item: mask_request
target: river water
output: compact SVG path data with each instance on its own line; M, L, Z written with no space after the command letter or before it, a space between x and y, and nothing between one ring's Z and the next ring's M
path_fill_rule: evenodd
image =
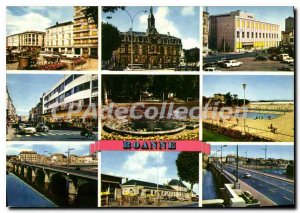
M6 176L6 187L7 203L6 201L7 206L12 207L56 207L55 204L48 199L44 196L39 193L34 189L23 181L13 174L9 174L7 175Z

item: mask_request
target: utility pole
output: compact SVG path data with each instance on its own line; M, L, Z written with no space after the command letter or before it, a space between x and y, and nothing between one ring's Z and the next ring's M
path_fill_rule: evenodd
M68 148L68 151L64 153L67 153L67 166L69 169L69 161L70 151L75 150L74 148Z
M238 177L239 172L239 168L238 163L239 163L238 148L238 144L236 147L236 154L237 152L236 161L236 188L239 188Z
M244 93L244 104L243 115L245 115L246 107L245 94L246 84L241 84L243 85ZM244 116L244 134L246 134L246 119Z

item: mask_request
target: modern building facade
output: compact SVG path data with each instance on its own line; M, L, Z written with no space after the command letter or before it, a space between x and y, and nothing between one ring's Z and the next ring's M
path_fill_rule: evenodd
M81 122L89 120L93 120L96 122L97 117L98 99L98 77L99 76L95 75L70 74L66 75L58 82L47 92L43 96L43 120L48 123L60 122L62 121L71 123L75 121L77 122ZM55 114L51 115L55 112Z
M67 22L61 23L56 22L56 24L48 28L46 28L45 41L45 50L47 51L60 52L73 52L75 51L73 47L73 24L72 20Z
M217 15L211 15L209 18L209 45L210 49L217 50L224 52L236 52L248 50L252 49L253 50L267 49L267 48L279 46L281 39L280 27L279 25L256 20L253 14L247 13L239 10L228 13Z
M44 39L45 33L40 31L26 31L18 34L10 35L6 37L7 41L7 48L23 50L31 49L41 50L44 46Z
M76 54L80 54L86 56L97 58L98 58L98 28L97 26L92 19L90 19L86 18L85 11L88 8L85 6L74 6L75 15L74 16L73 32L74 46L74 50Z
M157 30L155 26L155 17L154 17L152 8L151 6L150 11L148 18L148 27L146 32L138 32L131 29L127 32L121 32L121 45L114 53L113 57L112 62L116 67L120 67L124 68L131 64L131 35L132 33L133 47L133 64L138 64L145 68L162 68L175 67L180 64L180 60L182 49L182 44L181 39L170 35L170 33L164 34L160 34Z

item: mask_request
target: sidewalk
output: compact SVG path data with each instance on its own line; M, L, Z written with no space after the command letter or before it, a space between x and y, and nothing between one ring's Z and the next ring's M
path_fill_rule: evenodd
M15 137L15 129L14 129L10 127L8 127L8 133L6 135L6 140L9 141L13 140Z

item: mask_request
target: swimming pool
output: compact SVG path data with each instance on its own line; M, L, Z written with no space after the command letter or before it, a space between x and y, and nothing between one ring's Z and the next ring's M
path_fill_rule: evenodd
M253 119L261 119L270 120L278 117L282 115L280 114L276 114L264 113L248 112L247 111L246 118ZM239 113L241 114L238 114L238 117L243 117L243 113Z

